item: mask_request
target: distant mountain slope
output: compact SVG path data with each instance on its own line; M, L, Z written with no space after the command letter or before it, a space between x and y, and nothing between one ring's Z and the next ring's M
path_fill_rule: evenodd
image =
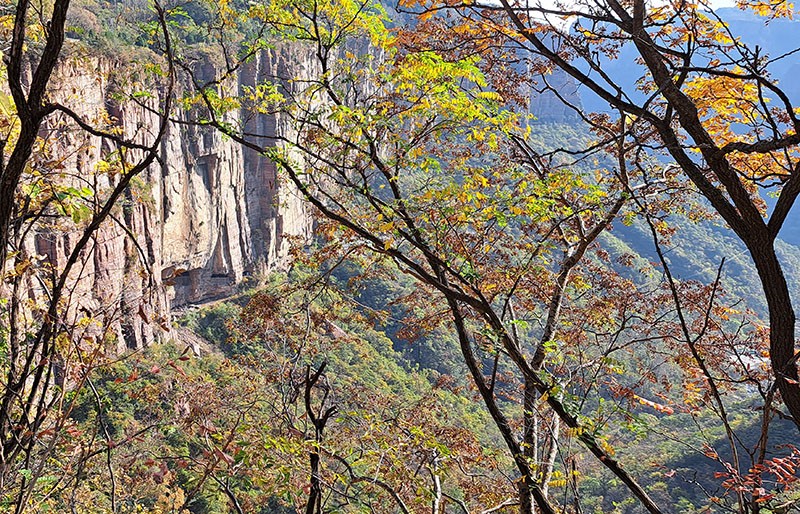
M678 230L666 250L673 274L681 280L696 280L706 283L712 282L723 257L727 260L723 270L723 285L731 301L743 299L747 306L764 315L765 307L761 285L747 250L732 231L719 219L695 223L677 214L669 217L667 221ZM643 223L635 223L630 227L618 222L599 242L614 260L624 254L633 255L636 262L632 267L618 269L636 282L643 284L656 277L639 271L658 260L650 233ZM533 126L530 140L534 147L544 152L556 148L578 149L584 147L592 137L581 122L566 123L536 122ZM791 289L796 299L800 302L800 222L800 209L796 208L787 220L778 245L778 251ZM583 160L579 165L588 173L592 172L587 161ZM651 273L660 274L656 266Z
M674 275L683 280L697 280L704 283L711 283L715 278L721 259L725 258L722 281L728 300L732 302L742 299L746 305L763 315L766 307L758 276L745 247L727 227L709 222L694 223L680 216L674 216L668 221L678 229L667 250L667 257ZM638 223L628 227L618 223L601 244L618 253L626 251L639 257L641 261L657 262L654 245L649 232L643 224ZM782 241L778 243L778 250L788 282L795 297L800 299L800 246Z
M752 49L759 48L760 55L771 62L768 68L795 104L800 103L800 83L797 79L800 68L800 53L792 53L800 43L798 36L800 29L800 21L796 20L776 19L769 22L750 13L733 8L723 8L716 11L716 15L727 23L733 35ZM613 60L607 60L602 66L607 75L614 78L626 91L632 91L636 81L642 76L643 66L634 63L638 53L628 45L621 47L618 57ZM608 104L584 88L580 88L579 93L584 106L589 111L608 111Z

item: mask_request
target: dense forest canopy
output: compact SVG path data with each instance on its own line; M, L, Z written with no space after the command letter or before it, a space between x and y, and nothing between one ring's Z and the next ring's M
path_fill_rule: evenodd
M0 399L0 510L11 512L395 512L470 513L697 512L777 513L798 511L800 400L795 308L800 256L793 224L800 187L796 42L793 4L742 0L733 8L715 10L703 3L626 1L550 2L403 0L395 5L370 0L140 3L17 0L3 9L0 184L0 349L3 353ZM292 195L307 202L313 236L290 238L289 268L246 278L225 268L236 248L218 243L208 283L176 265L153 270L155 227L135 220L165 219L175 206L160 199L157 178L172 173L196 174L209 199L221 194L221 155L202 155L217 138L233 143L264 171L262 188L281 191L239 217L275 211ZM232 276L240 291L201 308L168 311L180 281L195 290L225 286ZM120 274L101 268L112 238L128 263ZM190 157L184 170L170 169L167 154L174 145ZM187 238L224 229L191 222ZM93 103L88 101L94 83L111 92ZM135 342L143 332L157 335L147 349ZM253 182L225 184L231 190L253 188ZM130 299L134 285L147 293Z

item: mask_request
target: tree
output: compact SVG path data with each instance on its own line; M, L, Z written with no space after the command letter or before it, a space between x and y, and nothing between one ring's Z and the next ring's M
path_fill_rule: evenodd
M265 148L224 122L226 103L217 101L219 81L197 91L196 102L207 107L206 121L255 150L267 153L281 165L294 185L327 217L341 224L355 240L342 245L363 244L395 261L400 268L443 296L458 336L465 363L518 467L522 512L532 511L532 499L546 512L556 512L545 495L534 461L536 396L543 394L551 410L604 464L626 482L656 512L656 506L566 404L561 381L541 368L549 345L555 339L565 298L583 288L573 283L572 274L591 245L619 213L633 189L623 155L627 150L623 139L614 136L619 127L595 127L612 136L600 151L621 156L622 169L597 169L591 179L558 164L544 163L527 144L517 114L499 109L500 94L490 91L473 58L450 61L435 52L401 53L392 46L378 7L372 4L322 5L301 2L261 7L255 12L286 38L309 42L318 59L319 76L288 79L281 96L245 96L240 102L259 112L277 112L301 128L295 137L278 136L289 148ZM498 374L511 365L524 387L523 438L518 437L513 421L498 398ZM516 329L525 321L517 318L524 306L526 313L544 312L545 322L530 355L523 341L535 333ZM366 52L357 57L347 46L360 39L388 52L388 59ZM484 356L494 362L485 376ZM500 138L507 138L514 145L501 147ZM475 355L477 341L482 356Z
M343 305L343 298L313 275L312 280L291 282L255 295L242 312L239 337L253 344L256 372L266 376L273 413L269 430L278 438L288 433L295 457L270 457L282 462L291 475L296 508L307 512L348 511L348 505L380 512L444 512L447 504L460 505L463 509L508 503L511 486L497 471L499 465L493 454L481 452L480 443L470 428L459 424L456 414L446 410L454 398L445 386L401 369L393 360L389 341L371 329L367 320ZM292 458L300 460L299 465L289 465Z
M656 136L653 152L669 156L746 246L757 269L769 310L770 358L777 389L796 424L800 427L800 392L795 350L795 316L790 294L774 244L800 191L797 155L797 120L794 104L770 73L770 67L788 55L769 56L739 38L706 4L673 3L655 7L638 0L628 5L613 0L595 5L551 8L542 4L501 1L501 6L468 6L457 10L464 17L457 23L492 35L526 51L546 67L561 69L623 116L636 117L652 129ZM602 72L604 67L624 47L635 51L641 78L634 87ZM739 6L768 20L792 15L792 7L787 3L739 2ZM763 191L768 191L777 198L774 208L767 212ZM425 13L450 6L435 2L421 5ZM571 17L573 24L558 23L559 17Z
M640 388L656 374L645 366L631 369L642 378L636 385L615 377L619 365L667 340L700 370L692 383L709 396L700 404L718 415L735 455L739 447L719 384L739 373L736 384L759 384L766 428L771 422L775 390L741 360L709 359L712 350L726 356L758 355L763 331L728 332L728 309L719 300L717 283L701 287L676 282L663 258L664 282L645 291L612 270L598 242L616 220L643 216L659 246L670 230L664 218L687 198L687 182L697 188L749 247L765 287L770 313L769 351L775 382L791 415L796 377L793 353L794 315L773 244L797 193L793 159L795 115L788 100L764 74L761 59L727 34L725 26L687 4L648 8L638 2L627 8L614 2L562 11L541 6L425 3L416 29L391 35L381 6L371 3L276 2L253 6L248 15L272 30L272 34L306 46L317 62L304 76L285 76L227 100L219 80L197 86L191 100L203 111L199 123L214 126L249 148L270 156L317 211L340 227L323 234L348 253L364 250L381 256L418 281L423 299L451 322L468 373L516 466L520 512L556 512L558 508L548 491L556 457L561 454L561 473L579 474L564 439L574 439L627 489L647 512L668 512L615 455L610 428L621 425L631 414L620 406L627 400L669 415L675 408L644 397ZM530 67L543 73L558 66L610 104L615 112L582 116L593 136L578 148L539 149L529 140L530 125L509 106L519 95L513 63L533 57ZM641 102L604 72L604 59L613 58L627 40L635 46L649 74L638 82L644 96ZM226 122L227 110L241 107L289 121L297 131L268 136ZM756 512L773 497L756 478L728 482L738 512ZM771 184L782 191L768 222L756 186ZM763 475L769 430L765 428L753 456L755 475ZM580 510L578 478L568 480L566 497ZM781 112L769 108L767 90L783 103ZM731 475L741 476L744 464L735 456ZM480 71L498 65L513 78ZM578 17L574 24L546 23L569 15ZM601 400L613 399L617 407L608 413Z
M161 115L154 118L155 125L145 132L121 131L106 112L91 113L93 120L58 98L56 74L66 59L64 52L69 0L57 0L50 5L23 0L6 6L11 15L4 19L2 30L6 46L2 76L6 92L0 93L2 136L0 149L0 288L2 294L0 343L3 352L2 385L0 392L0 488L5 506L17 512L25 511L46 464L62 441L72 404L70 394L92 382L90 374L108 345L110 318L79 310L80 280L92 253L100 227L116 219L115 212L134 179L156 160L161 139L165 134L173 87L169 36L162 40L166 66L160 86L163 100L149 102ZM97 172L90 176L82 169L64 169L77 139L79 146L97 144L96 152L101 154L103 145L113 148L97 159ZM47 233L59 233L67 242L62 261L54 253L40 252L33 244L34 238ZM156 4L158 27L165 29L167 14Z

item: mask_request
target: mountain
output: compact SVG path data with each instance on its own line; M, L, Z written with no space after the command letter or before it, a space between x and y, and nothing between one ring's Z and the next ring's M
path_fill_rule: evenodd
M289 238L309 239L313 225L307 207L292 187L277 176L275 165L268 159L235 143L214 130L190 123L172 123L161 146L160 160L139 176L127 195L118 223L103 225L76 287L86 295L81 308L97 312L120 312L115 323L120 348L142 348L165 334L149 321L166 320L174 307L232 295L243 280L288 266ZM53 96L88 120L107 110L122 133L132 135L142 127L158 126L156 116L143 106L118 101L123 76L115 70L125 68L126 63L108 55L86 57L77 43L55 81ZM264 50L240 69L228 87L236 89L276 75L279 69L303 68L310 57L296 46L284 45ZM74 130L79 136L56 140L54 151L67 156L61 165L75 171L75 176L93 176L102 156L103 141ZM43 230L31 236L29 244L54 264L63 264L80 233L77 227L74 232L62 233L63 229ZM294 129L278 116L240 112L236 121L256 128L269 136L286 135ZM212 79L218 72L210 61L198 64L198 78ZM189 121L194 114L188 109L177 114L178 120Z

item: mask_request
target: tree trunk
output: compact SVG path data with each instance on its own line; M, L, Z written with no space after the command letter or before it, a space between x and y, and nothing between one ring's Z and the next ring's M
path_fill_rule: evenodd
M764 237L754 237L745 241L749 249L759 275L769 311L770 343L770 359L777 385L786 406L789 411L796 426L800 429L800 385L794 347L796 318L786 280L780 263L775 252L773 241Z

